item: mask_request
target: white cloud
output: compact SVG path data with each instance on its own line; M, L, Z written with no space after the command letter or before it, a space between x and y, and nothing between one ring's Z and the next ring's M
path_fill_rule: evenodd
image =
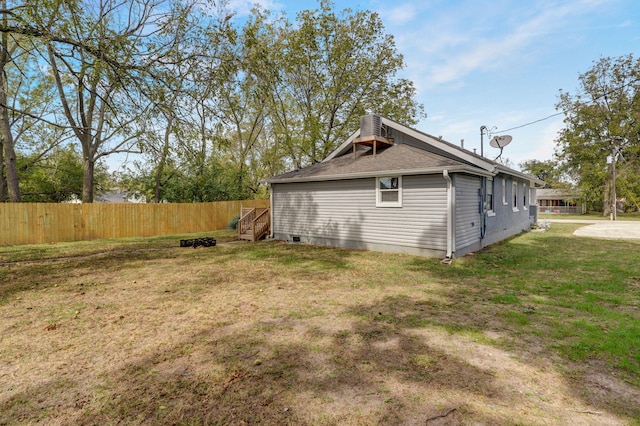
M411 68L419 69L422 76L420 86L433 87L457 82L476 70L489 71L520 64L524 61L531 60L532 49L537 47L545 37L565 31L572 17L584 13L601 4L587 0L557 5L544 3L544 8L537 10L513 10L511 15L498 15L489 18L492 25L482 24L488 18L480 17L481 23L470 22L472 10L459 16L450 12L445 22L425 23L427 34L423 31L401 38L402 43L413 44L409 49L403 48L408 63ZM456 15L458 20L452 20L451 15ZM424 42L433 39L438 43Z
M256 5L263 9L272 10L281 10L284 6L275 0L229 0L229 8L235 12L237 16L246 16L250 14L252 8Z
M384 12L384 19L393 25L403 25L415 19L417 14L414 5L404 3L406 4L399 5L391 9Z

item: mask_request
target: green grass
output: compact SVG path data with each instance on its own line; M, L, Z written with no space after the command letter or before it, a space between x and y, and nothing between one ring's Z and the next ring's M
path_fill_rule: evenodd
M574 220L610 220L610 216L603 216L601 212L590 211L585 214L561 214L539 213L538 218L541 219L551 219ZM640 221L640 212L627 212L629 213L618 212L617 216L617 220L634 221Z
M441 259L270 242L226 244L235 233L211 233L223 244L205 249L177 248L180 236L0 248L0 315L5 319L0 347L0 379L6 366L25 372L19 382L0 386L0 424L44 422L64 418L77 423L225 424L230 423L363 424L420 422L456 407L453 423L535 424L541 415L551 423L569 423L583 411L611 413L622 423L640 423L640 241L615 241L575 237L571 234L580 225L556 223L547 231L522 234L444 265ZM514 359L523 364L522 383L499 369ZM486 347L505 360L492 364Z
M216 238L216 242L229 242L237 237L237 231L215 231L204 234L186 234L150 237L144 237L67 242L61 242L53 244L44 244L0 246L0 263L62 258L60 257L79 257L121 251L137 251L146 249L153 250L179 247L179 239L190 239L207 236Z

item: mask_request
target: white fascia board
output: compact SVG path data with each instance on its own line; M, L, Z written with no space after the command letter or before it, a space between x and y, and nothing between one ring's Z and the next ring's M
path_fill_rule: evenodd
M345 153L351 146L353 142L360 134L360 129L356 130L350 137L337 148L326 157L322 162L325 162Z
M269 181L270 184L305 182L332 181L389 176L425 175L428 174L442 174L444 169L449 173L466 173L481 176L492 177L496 174L469 166L463 165L464 166L442 167L438 167L418 169L385 170L369 172L320 176L298 177Z
M486 170L491 172L495 170L495 165L469 153L451 144L443 142L436 138L408 127L386 118L382 116L382 123L397 130L437 148L452 155Z

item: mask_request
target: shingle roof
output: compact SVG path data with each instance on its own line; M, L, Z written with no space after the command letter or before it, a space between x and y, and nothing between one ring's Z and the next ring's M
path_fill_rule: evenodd
M572 190L559 189L549 188L545 188L543 189L537 189L536 196L539 199L567 199L580 198L580 194L576 191Z
M528 180L534 185L544 186L544 182L533 176L515 170L438 138L403 125L387 118L381 116L381 124L394 131L391 136L396 143L387 149L379 149L375 156L372 155L372 149L359 146L355 160L353 154L353 143L360 135L360 130L356 131L330 154L323 162L267 179L268 183L350 179L366 177L381 176L387 173L408 174L425 174L449 172L469 173L484 176L494 176L500 173Z
M346 178L350 175L361 175L369 173L415 170L440 169L450 167L465 166L462 162L447 158L434 153L403 144L397 144L382 150L378 149L374 157L372 148L361 148L356 151L356 158L351 154L346 154L327 161L315 164L305 168L280 175L270 179L269 182L274 183L296 179L312 180L317 178L341 177Z

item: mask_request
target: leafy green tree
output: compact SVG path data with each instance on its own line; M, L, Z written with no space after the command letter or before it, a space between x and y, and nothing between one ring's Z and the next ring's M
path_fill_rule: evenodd
M163 178L164 182L161 202L205 202L244 199L251 198L253 194L246 188L241 188L243 192L238 192L238 183L239 178L237 170L230 164L222 163L211 157L203 168L178 166L172 162L168 162L163 169ZM156 171L147 169L144 164L137 163L137 171L130 171L119 177L119 183L130 191L139 195L143 195L149 198L155 196L155 183Z
M609 215L613 204L612 195L612 184L613 170L611 160L615 160L617 174L616 191L618 196L637 200L639 195L636 191L640 183L640 60L634 59L632 55L615 58L603 58L594 63L593 67L579 77L580 86L576 94L561 92L556 108L565 113L565 128L561 130L557 142L556 155L561 161L570 178L577 182L582 192L594 206L602 205L604 215Z
M258 15L252 25L262 25L268 37L255 38L255 51L269 53L256 56L262 82L270 86L264 93L268 102L266 115L271 135L285 149L290 165L297 168L322 160L359 126L360 117L370 112L377 112L405 123L414 124L422 113L422 106L415 101L415 90L411 81L395 77L404 65L403 57L397 51L393 37L385 32L381 19L376 13L346 9L339 14L334 13L332 2L322 0L318 10L306 10L299 13L294 24L281 20L273 22Z
M55 148L44 157L38 153L26 154L19 157L18 167L20 171L20 184L24 202L59 202L68 201L74 195L78 195L82 193L83 171L83 158L74 145L71 144L61 148ZM108 183L108 174L106 168L99 163L96 172L96 187L100 190L105 188Z
M545 182L546 186L550 188L564 188L568 186L563 176L563 172L558 162L554 160L550 160L542 161L533 159L535 160L526 160L519 165L521 171L532 175Z

